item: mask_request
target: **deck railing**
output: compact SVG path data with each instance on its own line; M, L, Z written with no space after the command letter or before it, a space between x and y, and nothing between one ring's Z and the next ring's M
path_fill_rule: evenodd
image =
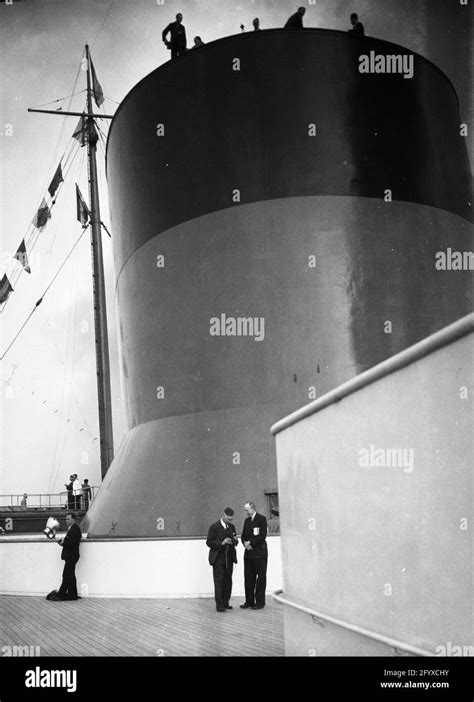
M28 493L28 497L24 498L24 494L8 494L0 495L0 510L4 509L17 511L38 510L63 509L80 510L87 510L90 504L96 496L99 486L91 486L89 498L81 488L80 494L72 495L66 491L55 493ZM26 504L22 503L25 498Z

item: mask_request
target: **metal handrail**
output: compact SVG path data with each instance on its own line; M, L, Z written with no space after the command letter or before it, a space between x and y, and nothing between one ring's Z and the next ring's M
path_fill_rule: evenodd
M272 593L272 598L280 603L291 607L310 615L317 620L323 620L340 627L371 639L375 640L388 646L395 650L405 651L414 655L428 657L436 657L435 653L411 645L372 631L319 612L308 607L291 601L280 595L284 591L280 589Z
M58 493L28 493L27 502L26 506L20 504L24 494L0 494L0 509L3 507L13 507L27 509L35 508L46 509L63 508L63 506L68 506L68 491L62 491ZM91 490L89 494L88 505L92 502L95 497L100 486L90 486ZM81 494L76 496L81 498L82 505L83 492L81 488Z
M276 422L270 429L271 433L275 435L307 417L312 415L369 385L411 364L466 335L473 333L474 329L474 314L471 313L438 331L354 377Z

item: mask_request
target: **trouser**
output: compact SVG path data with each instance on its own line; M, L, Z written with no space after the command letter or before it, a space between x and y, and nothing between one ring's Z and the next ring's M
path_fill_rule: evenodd
M233 563L231 562L226 565L225 559L220 558L213 564L213 573L216 608L221 609L229 605L229 601L231 596L232 586L232 581Z
M77 585L75 573L75 568L77 561L76 559L69 559L65 561L63 572L62 581L58 594L59 597L69 598L73 598L77 597Z
M267 565L267 558L258 558L254 559L244 558L244 569L245 599L246 603L251 606L255 605L260 606L265 606L266 575Z
M171 49L171 58L173 59L177 57L186 53L186 48L183 46L172 46Z

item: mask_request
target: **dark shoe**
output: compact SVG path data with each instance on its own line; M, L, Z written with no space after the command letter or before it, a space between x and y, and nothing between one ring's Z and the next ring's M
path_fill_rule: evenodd
M243 603L245 604L240 605L240 608L244 609L253 607L253 606L247 603Z
M227 610L224 608L216 608L216 611L219 612L224 612Z
M263 609L264 607L264 605L255 605L251 607L253 608L251 609L256 610Z
M232 610L233 608L234 607L230 605L226 605L225 608L225 609Z

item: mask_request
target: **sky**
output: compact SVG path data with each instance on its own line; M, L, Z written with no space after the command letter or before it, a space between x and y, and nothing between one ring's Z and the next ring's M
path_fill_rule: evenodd
M429 58L449 76L460 97L462 120L472 126L471 75L471 7L462 6L459 0L340 0L181 0L25 0L9 5L0 0L0 230L0 275L18 272L11 259L23 237L31 235L31 222L61 157L75 145L75 157L52 211L52 219L39 235L30 257L32 274L21 273L14 286L15 290L0 316L0 356L4 352L63 263L70 250L74 250L43 299L0 364L1 412L0 494L59 492L73 471L93 485L100 485L100 474L89 232L72 248L83 230L76 220L75 181L88 201L86 151L70 139L78 120L73 117L28 113L26 108L44 105L46 109L82 110L85 102L85 74L80 68L85 43L89 44L99 81L107 98L101 111L112 115L120 102L137 82L170 57L161 40L161 31L181 11L189 43L197 33L206 42L240 32L241 22L250 31L253 17L259 16L261 29L280 27L301 3L306 6L305 26L347 30L350 12L357 11L367 34L398 43ZM116 450L127 431L123 418L115 301L112 238L103 236L109 326L114 432ZM102 219L110 230L104 162L104 138L98 142ZM100 125L106 136L108 126L104 119Z

